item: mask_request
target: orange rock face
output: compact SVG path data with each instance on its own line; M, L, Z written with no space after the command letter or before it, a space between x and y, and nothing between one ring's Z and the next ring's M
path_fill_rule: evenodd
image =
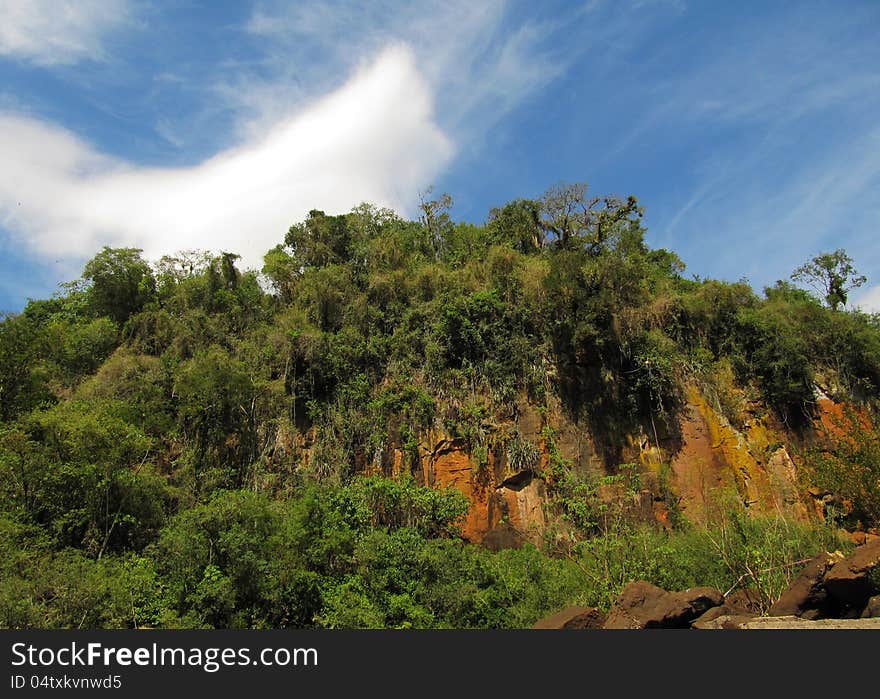
M485 534L492 529L494 516L493 499L486 484L479 482L469 455L461 444L450 442L435 449L433 459L423 465L427 470L425 481L436 487L454 487L464 494L471 503L462 530L464 537L471 541L480 541Z
M766 411L749 409L735 427L693 386L689 387L677 441L661 435L659 445L643 435L623 435L629 444L624 460L641 461L641 492L635 494L601 487L599 497L632 499L624 505L628 515L667 529L672 528L672 507L693 523L709 520L723 490L750 511L781 514L798 519L816 518L815 498L802 498L797 465L786 445L792 438ZM417 459L390 444L381 464L365 465L365 470L397 477L410 470L425 485L456 488L469 500L470 507L462 528L465 539L493 546L506 546L530 540L539 543L548 525L546 483L536 474L546 472L550 455L541 430L548 423L555 428L555 447L578 473L615 473L619 463L602 463L588 430L565 419L557 405L541 412L524 402L514 422L498 429L513 431L540 449L536 470L512 471L502 449L490 449L485 463L478 463L462 441L434 431L422 435ZM831 439L844 439L854 412L822 397L816 433ZM866 416L855 413L860 423Z
M817 401L818 417L816 424L817 430L822 433L825 438L831 442L850 440L854 427L868 430L872 429L871 421L864 409L843 403L838 403L825 396L820 396Z
M775 512L799 519L806 519L810 514L799 494L796 466L783 444L783 436L761 419L755 418L741 431L732 426L723 416L717 413L695 387L688 390L688 402L681 422L682 440L680 448L671 456L672 490L679 495L682 513L691 521L704 521L710 516L720 488L736 494L744 506L759 512Z
M542 534L546 525L544 509L546 491L542 480L529 473L518 474L499 483L495 471L505 474L502 468L496 468L498 459L491 453L488 465L480 467L475 463L461 442L456 440L443 440L434 449L431 456L423 461L422 465L425 482L438 487L454 487L468 498L470 507L462 528L463 535L468 541L479 542L501 524L512 529L524 540L537 538Z

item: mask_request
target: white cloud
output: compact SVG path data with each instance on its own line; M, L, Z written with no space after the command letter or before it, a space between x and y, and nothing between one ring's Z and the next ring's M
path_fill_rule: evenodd
M145 168L103 155L64 129L17 115L0 115L0 152L4 152L4 165L0 170L0 227L12 232L38 255L85 259L102 245L142 247L149 258L187 248L224 249L242 253L246 265L260 267L262 254L281 240L288 226L314 208L344 212L363 200L399 209L410 204L453 155L451 142L434 122L432 95L428 85L416 68L412 50L400 45L385 50L371 65L361 67L345 85L279 122L257 137L191 168Z
M129 0L0 0L0 55L19 59L42 65L71 64L83 59L99 60L104 57L103 43L108 34L131 21L132 10Z
M576 5L561 12L551 21L526 17L512 19L512 3L505 0L428 0L419 3L391 0L363 3L334 0L318 4L266 0L258 5L247 25L248 32L261 38L266 63L260 67L272 77L254 82L252 74L236 76L220 89L225 98L233 97L244 81L249 85L241 108L253 118L246 124L259 129L266 114L278 113L302 97L304 91L326 82L364 56L391 42L405 42L412 46L419 66L438 99L439 121L463 139L484 133L505 115L559 75L579 54L581 47L562 37L574 20L590 10ZM279 94L278 85L290 86Z
M867 313L880 313L880 284L869 287L860 293L857 298L853 303L855 307Z

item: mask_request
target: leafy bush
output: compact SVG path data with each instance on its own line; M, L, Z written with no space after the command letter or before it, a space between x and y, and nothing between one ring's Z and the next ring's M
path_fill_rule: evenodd
M849 414L841 426L845 431L845 436L838 440L833 450L814 448L808 451L805 457L807 476L813 484L832 493L848 503L848 507L840 513L843 524L865 528L880 526L880 438L866 427L858 415Z

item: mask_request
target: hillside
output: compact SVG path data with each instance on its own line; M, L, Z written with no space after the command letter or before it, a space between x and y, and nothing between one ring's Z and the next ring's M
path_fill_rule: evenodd
M625 584L642 578L666 589L749 584L768 609L808 557L867 538L880 523L880 440L875 426L880 389L880 319L846 308L848 289L862 282L843 251L797 270L794 280L820 282L821 299L786 280L757 294L748 284L689 278L675 252L648 247L636 198L592 197L584 185L559 185L537 200L520 199L491 211L484 226L453 221L449 197L423 202L416 222L365 204L342 216L313 211L267 253L261 274L236 268L236 254L187 251L148 264L136 249L104 249L53 299L33 300L0 323L0 503L0 627L522 627L567 604L609 605Z

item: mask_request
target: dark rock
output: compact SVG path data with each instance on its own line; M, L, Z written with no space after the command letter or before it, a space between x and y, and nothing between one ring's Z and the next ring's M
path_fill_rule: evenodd
M861 618L880 618L880 595L877 595L870 598L861 615Z
M841 560L839 554L833 554L821 553L809 561L794 580L789 587L771 607L768 613L772 616L798 616L808 618L827 615L835 605L833 601L829 599L823 583L825 574L837 563Z
M645 628L688 628L692 622L710 609L721 605L724 601L724 597L718 590L708 587L699 587L680 592L668 593L659 599L650 612Z
M828 594L840 601L853 607L863 608L872 596L880 593L880 540L876 540L857 548L848 556L835 564L825 575L824 586Z
M756 615L762 613L763 604L761 594L756 590L749 588L742 588L730 593L724 600L722 607L728 609L732 613L740 613Z
M525 538L523 534L507 522L501 522L484 536L481 543L486 548L495 552L507 549L517 549L522 547L525 542Z
M605 614L596 608L577 606L570 606L554 614L538 620L534 625L533 629L601 629L605 620Z
M721 617L726 616L730 616L735 613L725 605L721 605L710 609L700 616L692 623L692 627L697 628L706 628L703 626L698 625L700 624L705 624Z
M659 599L668 593L660 588L644 581L637 581L627 585L623 590L610 611L603 627L607 629L638 629L645 628L645 624L650 616L650 610Z
M693 628L717 628L705 625L721 617L744 618L751 618L760 614L762 609L761 597L757 591L747 588L734 591L724 599L723 604L709 609L691 624Z
M723 596L716 589L705 587L695 588L680 592L666 592L660 588L643 581L629 584L622 592L609 614L603 627L607 629L680 628L687 628L693 620L699 617L709 609L723 603Z

